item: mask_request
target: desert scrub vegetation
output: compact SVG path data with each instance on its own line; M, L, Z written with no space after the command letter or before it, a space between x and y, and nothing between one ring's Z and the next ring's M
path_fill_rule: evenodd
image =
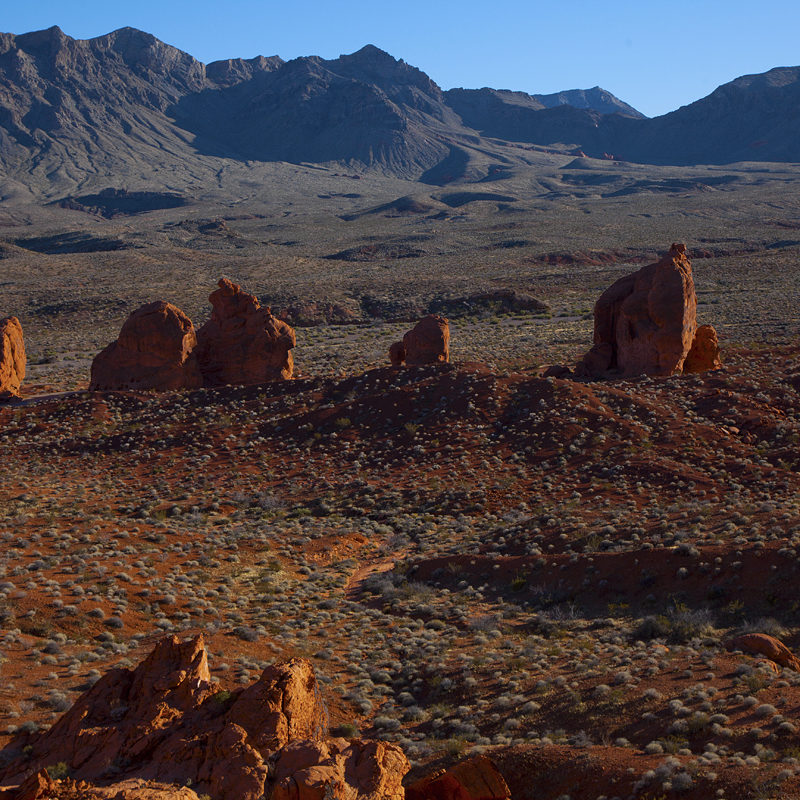
M0 433L4 463L20 462L0 514L3 654L27 668L14 673L2 725L49 724L74 691L51 692L68 675L70 687L86 686L110 666L131 665L161 632L204 633L220 695L253 681L275 658L310 656L327 691L336 696L336 723L396 742L415 760L500 745L557 742L580 750L624 742L633 753L656 741L664 755L701 763L703 769L758 757L754 743L776 751L794 746L790 714L797 677L767 675L746 656L725 654L722 640L752 625L791 637L798 622L780 579L791 574L800 540L800 513L789 474L771 460L772 445L755 455L722 438L700 457L701 426L729 424L701 405L709 388L693 379L682 384L648 379L580 388L555 380L453 371L424 369L295 381L289 385L160 397L79 397L52 410L14 409ZM759 570L759 593L746 594L753 570ZM682 472L673 457L678 451L694 473ZM755 716L762 704L777 712Z

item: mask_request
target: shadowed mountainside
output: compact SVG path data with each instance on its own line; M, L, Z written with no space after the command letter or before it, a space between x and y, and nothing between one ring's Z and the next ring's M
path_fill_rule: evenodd
M778 68L762 75L741 77L696 103L650 120L600 87L542 95L491 89L442 91L426 74L371 45L329 61L313 55L285 62L277 57L219 61L207 65L143 32L128 27L90 40L74 40L55 27L22 35L0 34L0 172L4 201L19 195L63 197L93 177L114 175L118 181L144 183L136 188L178 188L211 181L233 162L337 162L434 184L486 179L488 162L516 163L502 140L581 149L588 154L658 164L725 163L742 160L800 161L799 68Z

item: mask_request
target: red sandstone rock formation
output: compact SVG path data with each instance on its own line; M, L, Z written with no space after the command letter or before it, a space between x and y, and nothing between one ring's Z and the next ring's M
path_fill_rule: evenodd
M685 360L683 369L684 373L697 373L721 368L720 350L716 331L712 325L704 325L698 327L690 350Z
M226 279L218 282L219 288L208 297L213 307L212 317L198 331L198 359L206 387L234 384L256 384L268 381L291 378L293 370L291 350L296 344L294 329L272 315L270 309L261 307L257 298L241 290L239 286Z
M502 776L490 759L484 756L479 756L459 763L447 770L438 772L419 781L407 788L405 796L406 800L507 800L511 797L509 788Z
M684 244L673 244L669 252L662 259L618 280L602 294L594 308L594 345L577 366L576 375L584 377L601 377L607 373L618 374L628 377L642 374L660 376L717 369L721 364L716 333L711 325L696 327L697 302L691 268Z
M174 636L161 641L147 658L135 670L117 669L109 671L89 690L46 732L32 741L30 768L38 768L63 761L69 766L73 777L86 780L99 777L112 764L136 757L153 745L163 742L170 734L176 721L195 710L213 693L202 636L183 644Z
M0 788L0 800L199 800L198 795L190 788L133 779L126 780L106 786L95 786L82 781L67 779L53 781L44 769L34 775L19 787L4 790Z
M390 359L392 364L398 366L404 362L409 365L423 365L441 363L447 363L449 359L449 324L447 319L441 316L433 314L425 317L410 331L405 334L403 341L394 343L390 348Z
M693 341L696 327L696 299L691 267L683 244L673 244L668 254L660 260L618 280L602 294L594 308L594 345L578 368L579 374L597 376L607 371L616 371L625 376L646 375L670 375L681 372Z
M789 668L796 672L800 672L800 660L779 640L766 634L752 633L739 636L730 641L727 646L731 650L739 649L751 653L761 655L781 666Z
M138 389L163 391L201 387L202 379L193 350L197 342L194 327L190 319L177 307L162 300L145 305L134 311L123 325L118 339L98 354L92 364L90 390Z
M191 799L206 792L218 800L257 800L264 795L302 800L322 800L333 787L338 792L332 796L360 800L402 800L401 781L409 765L399 746L380 742L326 740L327 714L311 664L300 657L266 668L257 683L231 693L218 694L211 683L202 637L181 643L175 636L164 639L135 670L113 669L75 702L50 730L25 740L27 757L12 763L0 772L1 782L40 789L45 776L30 777L46 766L65 761L73 778L58 786L57 797L105 797L97 783L107 783L109 775L118 775L120 792L109 796L142 800ZM169 795L168 785L193 786L193 793Z
M14 794L14 800L42 800L45 798L56 796L56 784L44 768L32 774L19 786Z
M408 769L408 763L402 751L395 745L374 741L333 739L320 743L303 742L289 745L281 750L275 763L274 790L269 800L324 800L328 798L359 798L363 800L403 800L402 779Z
M22 328L19 321L15 316L0 320L0 399L6 399L19 396L20 387L25 376L26 358Z

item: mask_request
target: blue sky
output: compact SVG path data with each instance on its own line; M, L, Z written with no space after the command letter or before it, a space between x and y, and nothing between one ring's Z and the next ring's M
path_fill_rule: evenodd
M742 75L800 63L800 3L781 0L760 2L685 0L667 2L615 0L605 2L538 0L388 0L226 0L142 0L113 3L103 0L4 0L0 9L0 30L16 34L57 25L74 38L90 38L127 25L140 28L204 61L240 56L279 55L286 59L312 54L332 58L371 43L425 71L444 88L489 86L541 93L600 85L652 117L703 97L720 84Z

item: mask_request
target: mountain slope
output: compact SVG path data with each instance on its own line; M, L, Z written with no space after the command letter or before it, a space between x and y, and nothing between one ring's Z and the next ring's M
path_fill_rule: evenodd
M740 160L800 161L800 68L778 68L762 75L745 76L718 88L710 96L661 117L648 119L600 87L542 95L490 89L444 91L423 72L370 45L352 54L329 60L311 56L285 62L277 56L219 61L207 65L143 32L128 27L91 40L74 40L55 27L24 35L0 34L0 197L6 199L19 189L43 198L60 198L78 189L97 191L105 186L186 191L218 184L226 167L254 162L335 162L435 184L485 179L525 162L524 153L494 140L577 147L593 157L611 153L621 159L658 164L725 163Z
M524 93L484 88L476 90L460 89L449 90L446 95L449 104L460 116L464 124L487 136L513 141L528 142L545 145L555 143L573 144L583 146L586 141L591 142L591 149L597 150L599 146L598 127L603 114L595 110L586 108L580 109L567 104L557 104L547 107L536 97Z
M187 136L166 117L166 109L187 93L198 91L206 82L204 66L186 54L142 32L127 28L91 40L77 41L55 28L19 36L0 35L0 154L6 174L16 173L32 183L45 183L56 189L80 183L89 173L112 173L120 167L150 169L155 163L185 160L191 153Z
M414 175L438 162L448 151L440 138L464 132L457 116L445 103L441 89L422 72L370 45L353 54L327 61L316 57L297 58L270 71L261 71L233 85L209 87L197 93L185 95L170 111L184 128L201 137L200 150L211 155L233 155L247 159L324 162L329 161L356 161L366 165L379 165L398 175Z
M719 87L706 97L670 113L628 128L624 133L616 150L626 159L648 163L686 165L696 163L720 164L741 161L800 161L800 67L780 67L761 74L744 76Z
M636 113L604 113L599 109L616 107L615 99L603 105L604 90L590 90L583 95L567 92L554 95L532 95L488 89L473 90L455 89L446 93L447 99L465 123L485 135L545 145L557 142L574 144L590 155L598 157L610 152L622 160L663 165L720 164L741 161L800 161L800 67L780 67L763 74L743 76L719 87L707 97L662 116L650 119Z
M205 65L148 34L128 28L91 40L73 40L57 28L21 35L0 34L0 160L4 174L52 195L79 186L88 175L140 175L159 170L173 174L177 185L204 171L216 171L210 162L222 157L238 160L342 161L380 168L393 174L414 177L446 157L454 138L474 136L446 104L441 89L422 72L371 46L329 62L314 56L285 62L278 58L233 59ZM198 156L211 159L198 164Z

